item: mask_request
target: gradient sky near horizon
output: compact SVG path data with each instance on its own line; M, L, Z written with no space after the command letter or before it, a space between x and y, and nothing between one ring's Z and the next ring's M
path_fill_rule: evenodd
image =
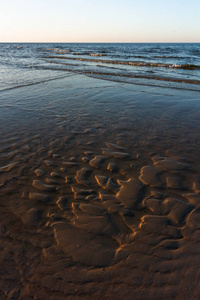
M67 0L0 0L0 42L200 42L200 0L145 0L141 1L135 0Z

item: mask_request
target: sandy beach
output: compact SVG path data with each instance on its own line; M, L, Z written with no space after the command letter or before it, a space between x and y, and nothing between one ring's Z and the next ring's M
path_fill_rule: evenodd
M200 164L199 149L200 145L199 92L134 85L97 79L75 74L66 78L31 86L1 91L0 146L0 289L1 299L38 299L42 300L87 299L200 299L199 277L200 273Z

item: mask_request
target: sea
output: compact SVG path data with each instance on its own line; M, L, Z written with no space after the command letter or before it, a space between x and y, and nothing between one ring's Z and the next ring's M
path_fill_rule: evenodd
M109 81L122 82L131 84L188 90L200 91L200 43L0 43L0 91L17 88L30 85L39 84L51 80L56 80L76 74L83 74L83 75Z

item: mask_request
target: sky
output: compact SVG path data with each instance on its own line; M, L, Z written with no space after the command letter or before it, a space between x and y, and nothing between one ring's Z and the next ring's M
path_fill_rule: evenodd
M5 0L0 0L0 42L200 42L200 0L97 0Z

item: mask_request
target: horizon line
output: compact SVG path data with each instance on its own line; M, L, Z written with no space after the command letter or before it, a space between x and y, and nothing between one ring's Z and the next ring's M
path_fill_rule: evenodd
M190 43L199 44L200 42L189 42L191 41L183 42L160 42L156 41L144 42L114 42L116 41L110 42L78 42L68 42L50 41L46 42L36 41L28 41L30 42L22 41L0 41L1 45L3 43L39 43L43 44L48 43L52 43L67 44L65 43L71 44L75 43L80 44L84 43L103 44L115 43L118 44L143 44L153 43L166 44L172 43L170 44L178 43L176 44Z

